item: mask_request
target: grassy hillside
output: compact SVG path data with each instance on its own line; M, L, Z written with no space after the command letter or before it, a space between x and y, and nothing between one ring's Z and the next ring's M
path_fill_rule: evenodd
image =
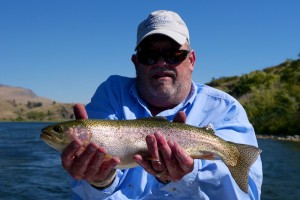
M56 121L69 120L74 118L72 107L73 107L73 104L69 104L59 103L49 99L37 96L33 91L19 87L15 87L0 85L0 121Z
M227 77L213 80L206 84L220 89L232 95L237 98L247 111L249 119L258 134L289 135L299 134L300 126L300 59L296 60L289 60L277 66L266 68L260 71L255 71L241 76Z

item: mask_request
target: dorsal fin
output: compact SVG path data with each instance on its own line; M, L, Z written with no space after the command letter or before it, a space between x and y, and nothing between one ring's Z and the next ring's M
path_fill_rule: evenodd
M208 125L201 127L210 133L213 134L215 134L215 132L213 128L213 125L212 124L208 124Z

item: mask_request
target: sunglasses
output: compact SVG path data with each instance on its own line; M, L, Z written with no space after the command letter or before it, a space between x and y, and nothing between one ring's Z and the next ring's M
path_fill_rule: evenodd
M190 50L184 50L173 49L164 51L146 50L141 50L137 52L137 58L139 62L140 63L144 65L151 65L156 64L161 57L169 64L178 64L185 60L190 52Z

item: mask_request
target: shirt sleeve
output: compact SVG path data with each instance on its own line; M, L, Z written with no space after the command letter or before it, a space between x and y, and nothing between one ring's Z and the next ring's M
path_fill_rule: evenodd
M73 200L91 199L96 200L101 200L105 199L114 193L115 190L119 183L120 179L123 175L123 173L121 170L117 170L116 178L115 178L113 182L109 187L102 190L98 189L94 187L86 181L82 180L76 180L72 179L71 182L71 188L73 192L72 199Z
M219 197L216 197L216 199L220 199L222 195L228 197L225 199L260 199L261 192L262 178L262 164L260 155L255 162L251 165L248 177L248 194L244 193L237 185L226 165L221 161L212 161L202 160L202 166L198 177L201 189L206 194L210 196L218 195L218 192L214 192L217 188L217 191L222 191ZM219 117L213 124L216 134L217 135L227 141L237 143L250 145L258 147L257 141L253 126L250 123L247 117L246 112L239 102L233 100L233 103L228 107L227 112L223 112Z

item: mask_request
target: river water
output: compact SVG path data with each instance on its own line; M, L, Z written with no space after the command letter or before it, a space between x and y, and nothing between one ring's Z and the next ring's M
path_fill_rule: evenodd
M69 177L62 168L60 162L60 154L46 145L39 137L41 129L50 123L0 123L0 199L11 200L31 200L53 199L57 200L70 199L71 193L69 189ZM264 177L261 200L300 200L300 143L292 142L268 140L258 140L260 147L263 151L261 155L263 163Z

